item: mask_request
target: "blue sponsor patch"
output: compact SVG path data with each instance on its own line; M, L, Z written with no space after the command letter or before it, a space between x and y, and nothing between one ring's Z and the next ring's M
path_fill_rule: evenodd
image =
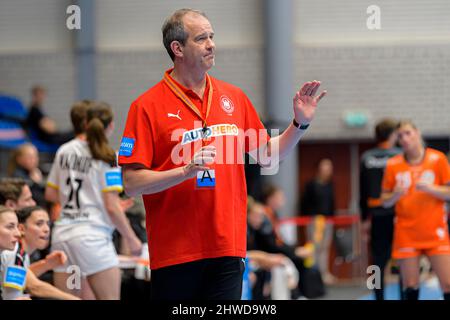
M127 156L127 157L132 155L132 152L134 148L135 143L135 139L126 137L123 137L121 143L119 151L119 156Z
M116 186L122 186L122 176L120 172L115 171L113 172L106 172L105 176L106 180L106 185L107 187Z
M9 266L6 271L4 282L3 286L16 289L19 290L24 290L25 287L26 277L27 270L25 268L18 266Z

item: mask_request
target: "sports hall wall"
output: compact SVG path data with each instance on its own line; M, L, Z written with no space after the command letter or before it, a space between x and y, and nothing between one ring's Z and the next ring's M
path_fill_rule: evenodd
M321 0L314 1L298 0L294 2L294 37L295 51L293 65L295 72L294 83L299 84L308 79L320 79L329 93L318 114L314 126L305 139L318 139L367 138L371 136L371 124L382 116L413 117L425 134L435 136L447 135L450 122L450 90L444 90L450 86L450 2L446 0L419 0L375 1L381 10L381 30L368 30L366 26L366 9L373 1L350 0L333 2ZM211 74L242 87L250 97L259 112L265 115L264 68L263 0L198 1L96 0L97 82L97 97L111 103L118 114L124 115L118 118L114 144L118 144L126 112L132 99L159 80L164 69L170 66L170 60L161 45L160 27L165 17L176 8L183 6L199 7L209 15L215 29L218 52L216 66ZM73 49L74 33L65 27L67 6L76 2L63 0L37 0L20 0L21 5L15 5L18 0L1 0L0 8L0 90L15 95L28 102L30 85L40 82L48 88L48 112L64 129L69 127L67 112L76 95L76 53ZM369 117L369 124L363 129L347 129L341 118L346 111L364 111Z

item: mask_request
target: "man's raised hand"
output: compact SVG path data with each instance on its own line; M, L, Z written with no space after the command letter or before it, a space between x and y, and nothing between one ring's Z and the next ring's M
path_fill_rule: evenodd
M293 106L295 119L297 123L302 124L308 124L313 120L314 116L318 102L325 96L327 92L323 91L317 96L315 96L320 86L321 82L315 80L311 82L306 82L301 88L295 95L293 99Z

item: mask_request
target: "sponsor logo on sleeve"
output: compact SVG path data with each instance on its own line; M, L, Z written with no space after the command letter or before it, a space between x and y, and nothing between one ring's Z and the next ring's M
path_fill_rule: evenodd
M3 285L5 287L13 288L21 291L24 290L26 281L26 274L27 272L25 268L18 266L9 266L6 271L6 272Z
M107 172L105 176L106 180L106 186L108 187L122 185L122 176L120 172L116 171L112 172Z
M127 157L131 156L134 148L135 143L135 139L126 137L123 137L121 143L119 151L119 156L125 156Z

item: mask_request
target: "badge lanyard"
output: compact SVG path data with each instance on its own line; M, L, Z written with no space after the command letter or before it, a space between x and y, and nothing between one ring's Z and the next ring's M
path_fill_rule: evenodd
M15 265L22 267L24 266L25 255L25 251L23 247L22 243L19 239L18 244L18 249L16 254Z
M176 96L201 119L203 124L202 133L202 147L206 141L207 125L207 119L209 115L211 107L213 92L213 88L210 78L206 73L206 78L207 84L206 84L209 88L206 113L205 118L195 104L191 100L175 82L169 77L168 72L164 76L164 80L165 82ZM201 189L208 188L215 188L215 170L211 169L203 172L198 172L196 182L196 186Z
M207 119L209 115L211 107L213 93L213 89L210 77L206 73L206 80L209 87L209 91L207 101L206 117L205 118L197 107L192 101L174 81L170 77L167 73L164 76L164 80L165 82L176 96L182 100L186 106L192 110L202 121L203 124L202 135L203 140L205 140L205 136L207 129Z

